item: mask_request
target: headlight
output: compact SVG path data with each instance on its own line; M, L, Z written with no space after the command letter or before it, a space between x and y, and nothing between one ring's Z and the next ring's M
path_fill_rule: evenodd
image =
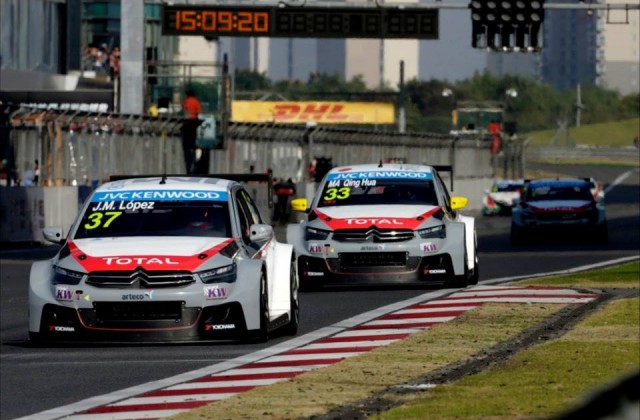
M79 284L85 274L82 273L64 269L55 265L53 275L51 281L52 284L58 284L75 285Z
M437 226L419 230L417 232L420 237L424 239L429 238L446 238L446 225L442 224Z
M197 273L203 283L216 283L218 282L231 283L236 281L237 273L237 267L235 263L227 266L220 267L213 269L204 271Z
M306 228L305 236L305 240L323 240L327 239L330 233L330 231L323 230L310 227Z

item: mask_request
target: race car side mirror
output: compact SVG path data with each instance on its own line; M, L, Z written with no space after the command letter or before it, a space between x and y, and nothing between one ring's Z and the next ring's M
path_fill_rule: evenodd
M271 239L274 233L272 225L264 224L252 224L250 227L250 236L249 238L251 242L261 243Z
M307 212L308 204L307 199L305 198L299 198L291 201L291 207L293 211L302 212Z
M63 243L65 239L63 236L63 228L60 226L53 227L45 227L42 232L44 237L47 241L52 243L59 244Z
M452 197L451 198L451 209L455 211L463 208L467 206L468 200L466 197L458 196L454 196Z

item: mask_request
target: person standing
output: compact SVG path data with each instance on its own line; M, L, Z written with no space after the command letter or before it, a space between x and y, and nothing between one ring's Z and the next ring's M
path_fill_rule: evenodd
M195 173L196 141L197 137L197 129L201 122L199 115L202 111L201 103L196 96L194 91L190 89L186 91L186 96L182 104L182 108L185 118L182 127L182 143L186 170L187 174L191 174Z
M296 194L296 188L291 178L289 178L283 182L277 182L274 186L274 192L277 198L274 216L274 223L278 222L283 225L287 224L290 218L289 205L289 199Z

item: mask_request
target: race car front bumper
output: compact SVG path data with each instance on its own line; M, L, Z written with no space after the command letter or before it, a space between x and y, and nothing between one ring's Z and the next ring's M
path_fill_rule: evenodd
M453 283L459 281L455 274L450 254L442 254L418 257L408 257L405 252L383 253L377 253L340 253L337 258L323 258L304 256L298 257L298 271L302 285L310 288L322 286L349 286L399 284L429 286L439 286Z
M94 302L93 308L74 308L53 304L46 304L42 310L38 339L50 341L118 341L134 342L155 341L182 341L235 339L248 333L242 306L237 302L230 302L202 308L196 307L186 307L182 301L160 301L158 302Z

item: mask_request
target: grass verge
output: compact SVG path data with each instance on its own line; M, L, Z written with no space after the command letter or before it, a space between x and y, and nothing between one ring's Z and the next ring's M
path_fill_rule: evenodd
M580 127L569 127L569 133L578 145L621 147L633 146L633 140L635 136L639 135L640 117L627 120L603 123L584 125ZM548 146L556 131L556 129L524 133L521 136L532 138L530 146Z
M420 393L394 395L403 406L375 415L376 419L468 418L475 419L539 418L556 414L576 403L585 392L640 367L640 302L637 298L611 301L600 311L593 314L564 336L521 352L499 365L455 382ZM335 407L374 397L392 385L404 383L456 362L467 359L498 343L538 323L560 310L564 305L538 304L488 304L468 312L452 321L438 325L393 344L343 361L327 368L312 371L285 382L255 389L175 417L182 419L293 419L322 415ZM580 288L639 288L640 263L636 262L618 267L552 278L544 278L518 283Z

